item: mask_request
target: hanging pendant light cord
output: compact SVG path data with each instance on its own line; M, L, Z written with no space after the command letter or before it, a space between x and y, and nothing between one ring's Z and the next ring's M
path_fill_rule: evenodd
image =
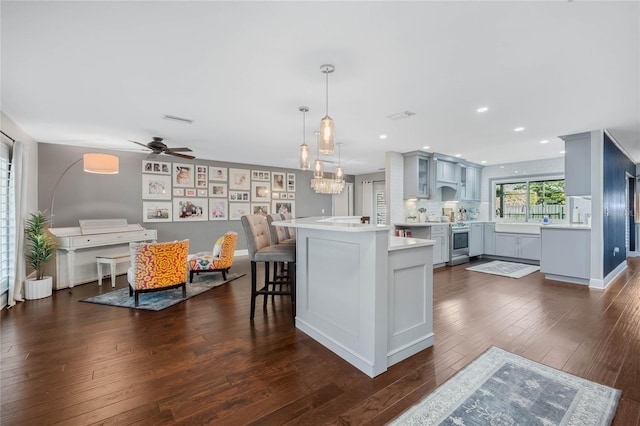
M328 69L326 73L325 71L326 79L326 115L328 118L328 105L329 100L328 81L328 76L329 74Z

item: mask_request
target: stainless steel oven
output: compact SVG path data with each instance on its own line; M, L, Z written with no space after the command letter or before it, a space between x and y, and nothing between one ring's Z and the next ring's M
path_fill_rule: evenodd
M469 226L463 222L451 223L450 240L450 259L447 265L452 266L469 262Z

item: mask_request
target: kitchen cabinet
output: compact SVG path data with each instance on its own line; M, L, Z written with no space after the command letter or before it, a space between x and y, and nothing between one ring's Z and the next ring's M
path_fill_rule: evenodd
M458 164L453 162L442 160L438 160L436 163L436 180L439 182L443 182L452 183L457 185L458 181Z
M480 201L481 191L481 168L475 167L470 165L466 165L461 168L460 195L460 199L464 201Z
M565 142L565 196L587 196L591 195L591 181L590 177L591 165L591 132L583 133L561 137Z
M436 242L433 247L433 264L435 265L445 263L449 261L449 241L450 225L436 225L430 227L430 239L435 240Z
M480 223L471 223L469 226L469 257L478 256L484 254L484 224Z
M484 223L484 237L483 246L484 244L483 254L490 255L495 255L495 223Z
M541 256L540 267L546 278L551 279L582 284L589 284L590 275L591 239L591 231L589 228L579 229L566 229L550 228L545 227L541 229Z
M420 151L415 151L404 154L404 199L419 198L431 198L431 191L429 175L430 163L429 165L430 155Z
M541 254L541 245L539 236L504 233L495 233L495 255L499 256L524 259L533 260L540 260Z

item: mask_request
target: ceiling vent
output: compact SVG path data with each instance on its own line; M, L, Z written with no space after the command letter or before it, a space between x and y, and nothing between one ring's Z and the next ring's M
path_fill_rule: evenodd
M393 120L398 120L408 118L412 116L417 115L413 112L409 111L403 111L398 113L397 113L387 116L388 119Z

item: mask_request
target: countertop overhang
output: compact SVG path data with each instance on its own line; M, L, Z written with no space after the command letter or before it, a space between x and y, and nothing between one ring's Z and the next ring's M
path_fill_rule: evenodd
M387 232L393 228L393 226L372 224L362 224L359 217L307 217L281 221L275 221L271 224L275 226L291 227L305 229L312 229L345 232L379 232L383 231Z

